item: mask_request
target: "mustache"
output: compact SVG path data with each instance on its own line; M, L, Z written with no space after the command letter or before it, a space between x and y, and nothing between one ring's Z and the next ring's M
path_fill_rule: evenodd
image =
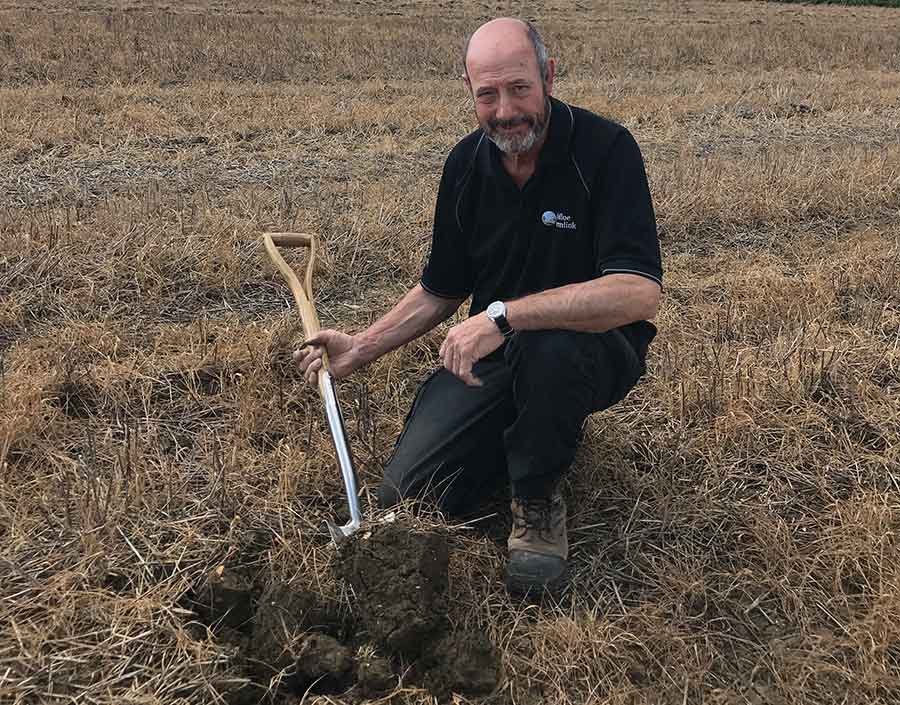
M493 120L489 121L490 127L494 129L500 128L509 129L522 125L527 125L531 127L535 126L535 120L531 117L524 115L504 120Z

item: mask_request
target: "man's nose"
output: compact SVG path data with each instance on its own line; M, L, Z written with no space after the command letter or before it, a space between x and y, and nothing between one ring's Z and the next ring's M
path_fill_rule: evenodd
M501 91L498 98L498 105L496 113L496 119L501 120L508 120L516 115L516 111L512 97L504 91Z

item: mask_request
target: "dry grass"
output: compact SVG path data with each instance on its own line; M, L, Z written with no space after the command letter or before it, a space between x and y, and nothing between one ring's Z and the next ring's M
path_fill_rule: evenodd
M175 6L96 1L81 8L19 1L0 4L0 701L18 703L218 703L239 676L233 649L193 623L180 598L215 564L246 562L262 577L290 579L324 595L346 599L328 567L332 557L320 520L340 511L342 490L317 400L287 362L298 335L288 293L257 244L260 229L319 231L327 252L316 275L323 322L354 330L374 318L416 280L427 243L439 167L449 147L472 126L471 111L457 78L460 38L484 16L518 10L517 4L320 3L197 3ZM900 682L900 293L900 15L888 9L621 0L596 9L560 0L533 10L564 64L557 94L626 123L645 149L661 230L668 281L648 377L623 404L593 418L569 485L574 580L561 605L525 608L508 601L498 580L503 547L482 532L454 532L453 619L486 628L502 651L507 679L496 703L786 703L895 702ZM342 384L344 407L363 481L373 488L418 383L437 361L438 331ZM385 703L430 702L428 694L405 682Z

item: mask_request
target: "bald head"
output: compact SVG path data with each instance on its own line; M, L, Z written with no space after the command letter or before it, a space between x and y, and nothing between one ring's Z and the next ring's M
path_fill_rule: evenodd
M535 69L542 81L546 78L548 58L547 50L536 28L531 24L515 18L501 17L490 21L480 26L466 41L463 58L465 75L468 80L472 72L482 67L518 65Z

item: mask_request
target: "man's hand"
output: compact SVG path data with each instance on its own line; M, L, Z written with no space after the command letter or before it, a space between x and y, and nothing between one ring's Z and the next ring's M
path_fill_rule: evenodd
M450 329L440 351L444 367L470 386L479 386L483 383L471 373L475 362L481 359L500 347L504 339L494 322L487 318L486 313L481 313Z
M333 377L337 379L345 377L364 365L365 361L360 351L355 337L334 330L324 329L315 336L306 341L302 347L293 353L293 359L309 384L313 386L317 384L318 372L322 367L323 350L327 352L329 360L329 368Z

